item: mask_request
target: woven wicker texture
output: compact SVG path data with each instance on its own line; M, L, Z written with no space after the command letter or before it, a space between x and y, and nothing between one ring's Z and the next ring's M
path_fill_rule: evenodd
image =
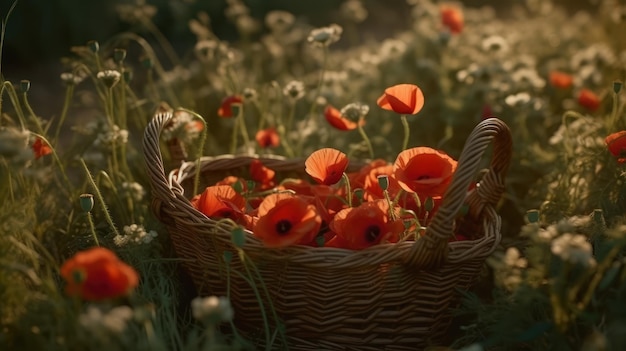
M146 128L144 139L145 159L153 190L153 210L168 229L176 252L189 272L200 295L229 296L235 311L235 322L244 335L263 343L264 309L270 325L276 325L270 305L285 328L288 345L277 345L277 349L306 350L417 350L442 341L451 320L450 307L458 302L458 289L467 290L478 276L486 259L500 241L500 219L494 208L504 190L504 180L511 157L511 139L508 126L494 117L481 122L472 132L459 159L458 167L441 206L428 228L424 238L414 242L378 245L361 251L295 246L282 249L268 249L251 233L247 232L247 240L240 252L232 243L230 225L209 219L193 208L188 199L192 194L181 183L193 181L197 164L205 181L213 174L235 173L248 166L253 157L228 155L184 163L180 168L169 173L164 170L159 139L162 126L171 118L171 114L157 114ZM279 172L303 172L305 161L262 157L262 163ZM491 144L493 148L489 169L472 191L467 191L478 173L483 155ZM473 240L448 242L457 225L471 231ZM469 212L462 221L454 221L464 204L469 205ZM224 260L224 251L233 252L233 260L228 265ZM248 281L254 281L258 292ZM260 280L268 290L261 289Z

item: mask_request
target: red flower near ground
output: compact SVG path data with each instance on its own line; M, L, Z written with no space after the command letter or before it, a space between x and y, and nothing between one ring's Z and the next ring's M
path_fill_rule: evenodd
M386 110L394 111L399 114L416 114L424 107L424 96L421 90L418 86L411 84L399 84L385 89L385 92L378 98L377 102L378 106Z
M464 17L462 11L457 7L449 5L442 5L440 8L441 20L443 25L449 29L452 34L458 34L462 32L464 24Z
M457 167L457 161L453 159L445 153L428 147L415 147L401 152L398 156L394 164L394 174L396 179L405 191L418 194L424 197L434 197L443 195L448 186Z
M272 127L261 130L256 133L255 138L259 146L262 148L276 147L280 145L280 138L275 128Z
M65 288L66 293L71 296L76 296L85 300L94 301L120 297L127 295L138 285L139 278L137 273L133 268L122 261L111 251L105 248L99 247L79 252L65 262L61 267L60 271L61 275L67 284Z
M588 89L582 89L578 96L578 103L583 107L592 112L598 110L601 102L599 96L592 91Z
M347 167L349 161L346 155L340 151L332 148L323 148L312 153L305 161L305 171L317 182L321 184L330 185L336 184L341 178Z
M558 71L553 71L549 73L549 81L552 86L559 89L567 89L571 87L573 83L573 77L569 74L564 72Z
M236 192L230 185L214 185L206 188L200 196L197 202L196 208L205 215L210 218L229 218L237 221L242 218L245 209L246 201L244 197Z
M38 137L37 137L32 146L33 151L34 153L35 159L38 159L44 156L52 153L52 149L50 147L42 138Z
M329 242L329 246L338 246L354 250L364 249L373 245L390 242L397 242L399 236L404 230L404 225L401 219L392 220L389 215L389 207L386 200L377 200L370 202L366 202L357 207L346 208L337 213L329 226L332 232L336 233L336 243Z
M606 137L605 142L610 153L616 158L619 163L626 163L626 131L621 131L619 132L613 133Z
M218 109L218 117L229 118L234 117L233 106L241 106L243 102L243 98L238 95L232 95L224 98L221 103L220 107Z
M275 171L263 165L261 161L257 159L251 161L250 168L250 178L261 185L259 186L263 189L273 186L273 180L275 175Z
M254 234L258 236L266 246L275 248L301 244L310 244L314 240L320 229L322 220L316 209L316 207L308 201L298 196L281 193L268 195L259 206L258 213L259 218L254 226Z
M357 123L346 118L342 117L341 111L330 105L327 105L324 111L324 116L330 125L339 130L343 131L347 131L356 129L358 125ZM365 120L361 119L359 123L362 127L365 123Z

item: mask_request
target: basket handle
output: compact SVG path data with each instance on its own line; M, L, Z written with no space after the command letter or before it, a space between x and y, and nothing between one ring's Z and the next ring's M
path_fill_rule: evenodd
M149 122L144 132L143 145L144 159L146 166L153 193L153 200L151 205L153 213L161 220L167 222L169 216L162 210L165 210L164 205L166 205L168 211L182 211L178 215L185 216L181 213L193 213L194 210L189 202L184 196L182 187L175 181L169 181L166 175L160 148L160 137L163 127L170 121L173 115L170 111L163 113L157 113Z
M428 226L424 237L413 245L407 256L407 263L413 267L424 269L433 269L444 263L447 258L449 249L448 242L453 232L455 219L465 202L470 204L470 215L477 219L485 205L495 206L499 200L505 189L505 177L511 160L512 150L512 142L511 133L507 125L498 118L489 118L480 122L474 129L467 140L458 162L458 167L444 196L440 207ZM477 174L482 156L487 148L493 142L494 147L489 169L474 190L468 195L467 190ZM426 242L418 244L422 239Z

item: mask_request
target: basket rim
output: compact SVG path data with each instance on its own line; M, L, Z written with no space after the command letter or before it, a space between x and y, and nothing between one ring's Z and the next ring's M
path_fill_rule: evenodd
M451 253L451 259L457 259L454 248L466 246L457 244L451 246L448 239L453 233L454 219L463 203L468 202L473 218L480 219L482 213L489 214L483 222L484 236L493 238L495 242L486 249L491 253L500 238L500 219L493 207L504 189L504 179L511 157L511 135L505 123L495 118L489 118L480 123L469 136L458 163L459 165L453 177L451 184L443 198L443 202L428 228L424 237L409 244L401 243L400 248L409 247L409 250L399 250L395 246L395 251L401 253L403 257L391 255L387 248L392 246L375 245L365 250L356 251L343 249L307 247L303 250L299 245L280 249L285 258L316 249L319 257L323 251L327 257L306 258L318 263L326 261L330 257L339 256L354 258L364 256L375 262L387 263L397 259L423 269L434 268L443 264ZM210 219L195 209L184 195L184 190L179 181L181 177L181 168L171 171L166 180L159 143L160 133L164 124L172 117L171 113L156 114L146 129L144 140L144 151L155 198L160 200L161 210L175 218L177 227L185 225L206 232L222 231L224 238L218 237L224 245L231 245L230 232L234 226L219 227L218 222ZM495 144L490 170L476 188L467 193L471 179L477 174L479 161L488 145ZM211 156L182 164L188 171L191 166L200 163L202 168L216 161L250 160L256 157L249 155L227 155ZM245 250L263 257L264 252L279 253L262 245L258 239L247 238ZM281 157L269 157L276 162L291 162ZM344 261L333 261L337 264ZM248 231L248 236L254 235Z

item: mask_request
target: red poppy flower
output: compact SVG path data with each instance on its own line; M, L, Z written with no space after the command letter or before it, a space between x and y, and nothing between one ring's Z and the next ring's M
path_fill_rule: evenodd
M448 186L457 167L457 161L453 159L445 153L428 147L415 147L401 152L398 156L394 164L394 174L401 187L407 192L416 193L424 197L434 197L443 195Z
M218 117L229 118L234 117L233 106L240 107L243 102L243 98L238 95L232 95L226 97L222 100L221 104L218 110Z
M251 161L250 168L250 173L251 179L260 184L261 188L265 189L273 186L273 180L275 175L275 171L263 165L261 161L257 159Z
M242 218L246 203L245 198L239 194L229 185L214 185L206 188L201 195L197 203L197 209L208 217L213 218L229 218L237 221Z
M79 252L65 262L61 267L60 272L62 277L67 283L65 290L68 295L80 297L85 300L94 301L120 297L126 295L138 285L139 278L137 273L133 268L122 261L111 251L105 248L100 247L96 247L91 249Z
M329 223L337 212L347 207L347 204L345 198L345 186L337 190L330 186L320 184L311 186L311 191L313 195L314 202L317 207L320 214L325 222Z
M354 188L364 188L365 186L366 179L372 169L387 165L387 161L383 159L376 159L371 161L363 166L356 172L352 172L348 173L348 177L350 181L351 186Z
M356 250L364 249L373 245L389 242L397 242L399 236L404 230L404 224L400 219L392 220L389 215L389 207L386 200L378 200L371 202L366 202L357 207L347 208L337 213L330 224L330 228L336 235L338 242L344 245L344 248Z
M330 185L336 184L341 178L347 167L349 161L346 155L340 151L332 148L324 148L313 152L305 161L305 171L317 182L321 184Z
M619 163L626 163L626 131L621 131L619 132L613 133L606 137L605 142L607 145L608 149L612 155L616 158Z
M35 159L38 159L44 156L52 153L52 150L49 145L45 142L44 142L42 138L38 137L37 137L32 146L33 151L35 156Z
M324 111L324 116L330 125L339 130L343 131L347 131L356 129L358 125L357 123L346 118L342 117L341 111L330 105L327 105ZM359 123L362 127L365 123L365 120L361 119Z
M424 102L424 96L421 90L418 86L411 84L399 84L386 89L383 95L378 98L377 103L381 108L395 112L399 114L416 114L423 108Z
M247 183L246 179L240 177L232 176L226 176L226 177L219 181L214 184L215 185L227 185L232 187L236 190L239 186L241 188L241 192L245 192L248 191L247 187Z
M254 227L254 234L258 236L267 247L283 247L291 245L306 244L311 243L319 232L321 226L322 220L316 209L316 207L308 201L298 196L286 194L271 194L266 197L259 207L259 218Z
M583 107L592 112L598 110L601 102L599 96L595 94L595 93L588 89L582 89L578 96L578 103Z
M280 190L290 190L294 192L299 195L308 196L313 196L312 188L312 184L303 179L290 178L283 180L277 188Z
M573 83L573 78L571 75L561 71L553 71L549 73L549 81L552 86L559 89L567 89L571 87Z
M256 133L255 138L259 146L262 148L276 147L280 145L280 138L275 128L272 127L261 130Z
M454 6L448 5L442 5L440 8L441 20L443 25L449 29L451 33L456 34L461 33L464 25L464 18L463 14L459 8Z

